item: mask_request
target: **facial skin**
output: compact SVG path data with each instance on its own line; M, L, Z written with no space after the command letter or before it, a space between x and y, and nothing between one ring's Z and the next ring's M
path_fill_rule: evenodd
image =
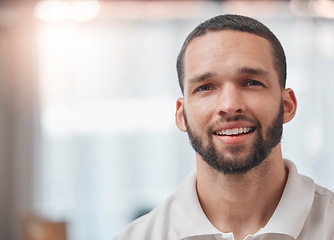
M249 154L243 159L234 159L232 160L219 153L218 149L214 145L212 141L212 129L208 128L208 135L209 143L205 147L202 142L202 138L196 134L196 132L192 130L187 121L186 115L184 111L185 124L186 124L188 136L193 147L197 153L201 156L203 160L216 170L225 174L237 174L244 173L257 166L262 163L272 150L280 141L282 136L283 112L283 104L282 104L276 116L268 130L264 139L260 122L255 121L255 127L259 129L256 140ZM221 122L228 122L240 119L239 117L231 118L225 118L221 117ZM239 146L231 146L231 152L237 153L243 148Z
M271 45L266 39L250 33L228 30L216 32L210 32L203 36L193 39L186 50L184 60L184 98L180 98L177 102L176 123L181 130L187 132L198 157L220 172L231 174L236 173L244 173L257 166L265 160L280 141L282 133L282 124L291 120L295 113L296 101L293 91L289 89L282 89L279 84L278 75L273 66L273 61Z

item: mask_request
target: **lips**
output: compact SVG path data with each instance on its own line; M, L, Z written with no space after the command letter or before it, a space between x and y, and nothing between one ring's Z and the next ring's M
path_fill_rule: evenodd
M222 136L236 136L246 134L248 134L254 131L255 129L255 127L241 127L237 128L223 129L224 130L214 132L215 135Z
M251 127L231 126L227 127L225 126L222 130L222 128L213 132L213 135L217 137L215 138L220 142L227 146L238 146L245 143L252 137L254 132L256 129L256 127Z

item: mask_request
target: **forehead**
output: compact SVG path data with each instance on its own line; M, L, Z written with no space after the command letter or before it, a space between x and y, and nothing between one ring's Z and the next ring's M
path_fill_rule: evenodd
M204 71L209 72L216 72L227 73L234 69L239 69L244 67L261 68L267 71L274 71L273 63L272 48L270 42L266 39L254 34L232 30L221 30L223 31L210 32L203 36L193 39L189 44L185 52L184 59L184 71L185 81L195 75L200 74Z

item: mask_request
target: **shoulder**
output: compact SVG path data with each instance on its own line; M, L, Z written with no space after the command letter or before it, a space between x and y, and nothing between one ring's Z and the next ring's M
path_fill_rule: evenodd
M186 235L190 232L196 232L196 230L201 224L196 220L196 224L191 225L189 222L193 223L193 219L207 219L201 209L200 205L197 198L196 187L196 172L192 171L186 178L178 188L176 192L172 195L161 205L152 210L151 212L139 218L130 224L120 235L112 240L178 240L180 235Z
M315 185L314 197L311 210L310 211L304 226L304 230L308 233L301 239L326 239L330 240L334 239L334 193L327 189L318 185ZM308 238L312 236L315 238Z
M314 202L313 206L316 210L320 211L324 214L331 214L329 215L333 218L331 219L334 220L334 193L327 189L318 185L315 185L315 189ZM334 221L332 221L333 223L334 225Z
M165 203L159 206L154 209L149 213L137 219L128 225L128 226L123 232L112 240L149 240L164 239L168 240L173 239L177 239L174 230L172 226L172 221L171 214L174 203L174 194L167 199Z
M285 191L287 192L288 197L288 201L286 201L284 206L290 210L284 214L291 217L294 213L294 222L301 227L301 232L298 233L297 238L299 240L313 239L334 240L334 193L327 189L314 183L312 179L297 172L295 165L291 162L286 160L285 163L289 171L289 175ZM290 226L294 226L292 221Z

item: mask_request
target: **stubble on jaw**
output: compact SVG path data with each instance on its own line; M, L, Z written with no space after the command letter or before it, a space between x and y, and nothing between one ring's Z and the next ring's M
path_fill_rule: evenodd
M184 112L184 118L188 136L191 144L194 149L208 165L219 172L226 174L244 174L264 162L264 161L281 140L283 129L283 121L284 109L283 100L281 100L281 105L272 123L270 124L264 140L262 130L263 132L262 126L259 121L250 119L243 115L238 115L232 118L222 118L220 121L226 122L242 120L250 121L256 125L256 130L257 138L251 148L251 152L246 157L237 159L237 158L230 159L222 153L219 153L212 140L212 127L209 127L207 131L207 136L208 142L205 147L203 142L203 138L196 133L194 131L189 124L185 109ZM244 149L244 146L230 146L229 149L230 155L236 154Z

